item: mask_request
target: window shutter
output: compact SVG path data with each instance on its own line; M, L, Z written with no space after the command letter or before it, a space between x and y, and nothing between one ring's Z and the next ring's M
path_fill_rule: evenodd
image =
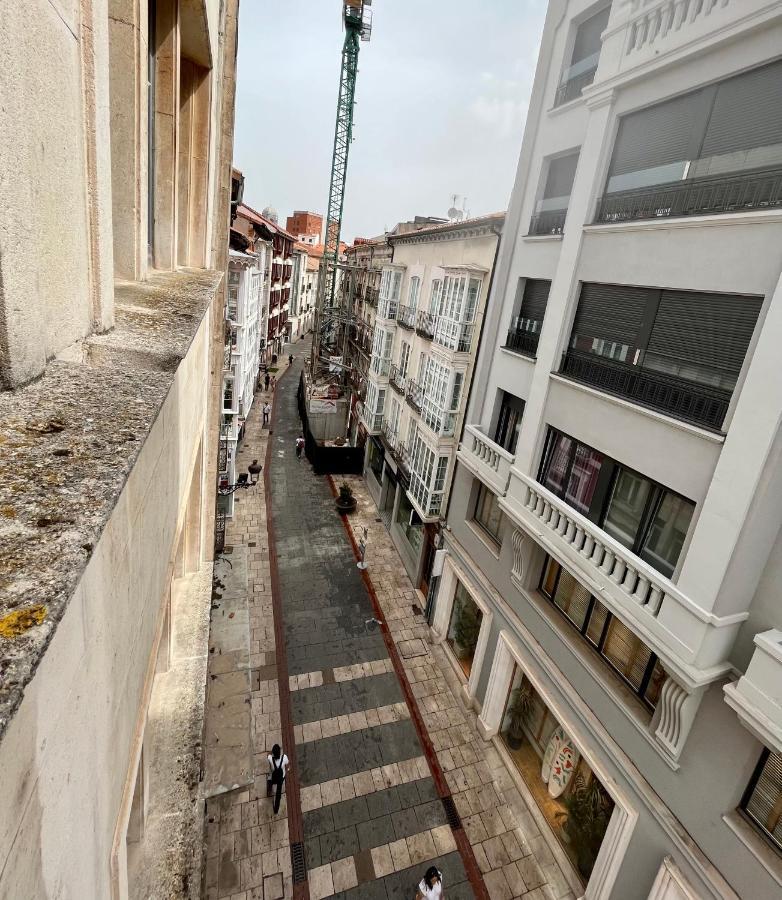
M700 156L702 158L782 144L782 62L776 62L724 81L718 85ZM776 152L776 163L780 163L780 154Z
M782 807L782 754L769 752L752 791L744 806L745 810L767 833L771 835L778 846L782 846L782 816L779 811Z
M693 159L693 124L701 120L700 112L704 102L702 91L697 91L625 116L621 120L609 172L609 179L616 176Z
M762 297L695 292L663 290L648 344L649 351L662 357L691 365L704 367L726 373L735 381L741 369L762 305Z
M601 36L607 25L610 14L610 4L579 25L577 31L575 39L571 63L574 64L601 51Z
M602 653L629 682L638 691L651 658L651 650L623 624L620 620L613 617L603 646Z
M583 627L590 601L590 593L563 568L554 601L579 629Z
M619 285L611 285L583 283L573 328L572 336L603 339L635 347L646 307L652 295L656 293L653 289Z
M526 279L519 315L519 317L542 322L544 318L551 284L550 280L534 279Z
M550 162L544 191L543 199L566 197L570 196L574 179L579 156L577 152L566 156L555 158Z

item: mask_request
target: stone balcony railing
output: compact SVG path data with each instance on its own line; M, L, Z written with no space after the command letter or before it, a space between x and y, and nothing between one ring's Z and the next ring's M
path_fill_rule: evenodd
M549 550L611 610L616 612L676 673L678 678L691 689L714 680L731 669L727 657L745 613L721 617L701 608L672 582L530 477L511 466L507 495L499 501L503 510L527 532L535 536L540 544Z
M498 496L504 496L507 489L511 467L516 459L513 455L490 439L479 425L466 425L464 433L464 439L458 448L458 459Z

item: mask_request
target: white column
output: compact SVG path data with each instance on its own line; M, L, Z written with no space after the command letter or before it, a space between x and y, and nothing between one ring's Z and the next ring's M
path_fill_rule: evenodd
M431 629L431 635L434 643L440 643L446 638L451 613L456 585L456 576L452 563L446 558L436 599Z
M608 129L613 93L604 93L590 103L591 111L569 202L568 213L558 264L551 288L537 352L537 362L524 414L525 426L521 431L516 451L515 466L526 474L534 474L538 444L543 435L544 413L548 390L550 372L559 370L561 354L567 343L571 326L571 310L577 299L577 284L576 271L582 243L582 225L590 220L597 174L601 169L602 162L610 136Z
M478 727L483 739L489 740L496 735L501 727L505 704L513 675L514 665L514 658L501 634L497 642L496 650L481 714L478 719Z

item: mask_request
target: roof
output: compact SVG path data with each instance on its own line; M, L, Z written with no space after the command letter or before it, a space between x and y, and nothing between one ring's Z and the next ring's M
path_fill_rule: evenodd
M309 254L313 246L302 242L296 241L294 244L294 250L302 251Z
M237 207L237 215L245 218L257 224L266 226L273 234L278 233L295 242L295 237L279 225L272 222L261 214L246 204L242 203Z
M489 225L492 221L496 221L500 224L504 223L506 211L502 211L489 214L460 220L450 221L443 224L423 227L419 229L412 230L399 235L389 234L388 239L394 242L417 237L426 234L444 233L450 231L454 231L466 227L485 225Z

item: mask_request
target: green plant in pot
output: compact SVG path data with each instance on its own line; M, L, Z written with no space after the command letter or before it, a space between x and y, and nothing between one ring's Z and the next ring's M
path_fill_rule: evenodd
M336 503L337 507L340 512L350 512L355 510L357 502L350 486L347 482L343 482L339 488L339 494Z
M598 780L594 777L588 782L580 773L575 776L572 789L564 800L567 812L558 815L565 818L563 829L576 855L576 862L580 873L586 878L590 876L613 810L614 803Z
M454 650L459 659L465 659L474 654L478 639L481 623L480 612L475 604L462 600L456 599L457 606L454 627Z
M513 750L519 749L523 742L524 733L523 729L534 709L534 699L532 690L530 685L525 682L514 690L507 712L507 717L506 737L509 748Z

